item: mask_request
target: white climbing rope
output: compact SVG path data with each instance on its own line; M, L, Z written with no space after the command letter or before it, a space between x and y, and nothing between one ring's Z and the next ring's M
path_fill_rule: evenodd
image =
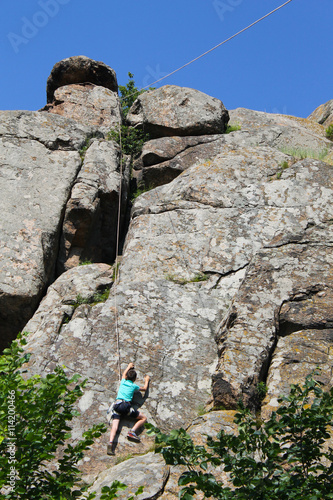
M117 228L116 235L116 252L114 270L114 283L113 287L114 303L115 327L116 339L116 344L118 364L118 374L119 382L121 379L121 359L120 352L119 331L118 318L117 295L117 285L119 270L119 254L120 232L121 212L122 194L123 172L123 164L122 143L121 124L119 127L119 134L120 156L120 180L118 200Z
M122 137L120 124L119 129L120 155L120 181L118 205L117 227L116 240L116 252L114 272L114 283L113 287L115 319L116 345L118 362L118 375L120 381L121 379L121 359L120 352L119 329L118 318L117 295L117 284L119 272L119 255L120 233L121 209L122 193L123 171ZM287 0L287 1L247 26L210 49L164 76L158 79L152 83L140 89L139 92L148 88L153 86L171 76L202 58L251 28L278 11L293 1L294 0ZM171 215L169 214L172 229L176 236L177 243L180 250L181 257L188 273L190 269L187 260L181 247L177 233ZM138 92L136 92L120 98L121 101L137 94ZM199 292L199 298L202 302L202 299ZM156 192L157 198L159 198L157 193Z

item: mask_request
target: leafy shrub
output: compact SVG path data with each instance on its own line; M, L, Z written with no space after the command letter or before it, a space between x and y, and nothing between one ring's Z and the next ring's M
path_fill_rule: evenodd
M4 352L0 359L0 490L4 493L0 498L7 499L37 500L44 499L73 499L83 494L85 488L77 486L80 479L80 473L77 467L78 461L82 459L85 451L106 429L104 424L95 425L83 434L82 438L76 444L70 443L70 422L77 413L74 408L74 404L82 396L85 381L79 382L79 374L68 378L63 368L57 366L54 372L42 377L36 375L30 378L24 377L23 365L29 360L30 354L22 352L26 341L20 335ZM94 498L90 495L81 498Z
M108 141L112 139L120 145L121 145L122 151L123 154L130 155L133 159L138 157L141 153L144 142L149 141L149 135L144 132L143 130L127 126L128 125L121 125L120 127L112 129L108 132L107 137Z
M155 434L156 451L162 453L168 465L185 465L187 470L179 477L178 485L182 486L180 497L185 500L193 499L196 492L202 492L205 498L247 500L320 500L333 498L333 451L327 444L332 426L333 408L333 388L328 392L323 392L319 384L311 377L307 377L303 389L298 385L292 385L289 396L280 400L281 405L266 422L259 420L245 408L241 408L234 421L238 424L238 434L226 434L223 430L218 434L217 439L207 437L207 447L195 445L184 429L174 430L167 435L147 423L148 433ZM207 469L224 464L224 471L229 474L230 484L225 484L217 478Z
M238 124L234 124L236 125L227 125L225 132L225 134L228 134L232 132L241 130L241 126Z
M332 124L328 126L325 131L326 135L327 138L331 140L333 140L333 124Z
M126 124L120 125L122 126L111 129L107 135L108 140L113 140L121 145L122 151L123 154L130 155L132 159L136 158L141 154L143 143L149 140L149 135L139 128L130 127ZM133 74L128 72L129 80L125 86L119 86L120 98L123 116L125 120L130 108L138 96L147 90L140 90L136 87Z
M129 110L139 95L145 92L145 90L140 90L136 87L133 74L129 72L128 75L129 79L128 83L124 86L119 85L120 100L122 108L123 115L126 119L127 113L128 115ZM152 88L149 90L153 90Z

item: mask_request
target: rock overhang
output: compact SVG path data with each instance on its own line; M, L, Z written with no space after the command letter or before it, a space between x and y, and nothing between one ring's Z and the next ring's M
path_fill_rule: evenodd
M90 83L107 88L114 92L118 91L117 77L115 71L104 63L81 55L82 56L75 56L64 59L54 65L47 80L47 103L51 103L54 99L54 93L57 88L71 84Z

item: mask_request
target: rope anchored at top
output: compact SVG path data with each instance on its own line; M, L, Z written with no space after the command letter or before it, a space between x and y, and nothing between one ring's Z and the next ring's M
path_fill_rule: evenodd
M141 88L139 92L153 86L171 76L205 56L228 42L254 26L278 11L294 0L289 0L284 3L267 14L263 16L244 28L239 31L205 52L176 69L160 78L156 80L152 83L146 86ZM128 95L126 98L130 97L132 95ZM120 99L125 99L124 97Z

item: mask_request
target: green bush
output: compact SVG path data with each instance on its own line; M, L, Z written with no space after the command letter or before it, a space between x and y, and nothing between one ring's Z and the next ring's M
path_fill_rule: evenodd
M23 348L26 342L20 335L4 352L0 359L0 491L3 487L1 498L6 499L38 500L45 499L59 500L76 498L84 493L84 488L78 486L80 474L77 464L94 440L107 430L104 424L95 425L84 433L82 438L74 445L70 440L70 423L77 412L74 408L76 401L82 396L85 381L79 383L79 374L68 378L63 368L58 366L53 372L43 377L36 375L27 379L24 375L23 365L29 360L30 354L24 353ZM92 499L94 495L80 497Z
M241 130L241 125L237 124L233 125L227 125L225 132L225 134L228 134L232 132Z
M144 142L149 141L149 135L140 129L130 127L126 125L121 125L120 127L112 129L108 132L107 137L108 140L113 140L120 145L122 149L122 153L126 155L130 155L133 159L138 157L141 153Z
M193 499L196 492L202 492L205 498L247 500L325 500L333 498L333 450L327 444L332 426L333 408L333 390L324 393L319 384L308 376L302 389L299 385L292 385L289 396L281 400L279 409L265 422L253 416L248 409L241 408L234 421L238 424L238 434L226 434L223 430L218 434L217 439L207 438L207 446L196 446L184 429L174 430L169 434L164 434L153 426L147 423L148 433L155 434L156 451L162 453L167 464L186 466L186 470L179 478L178 484L182 487L180 497L185 500ZM222 465L230 477L230 484L225 484L219 480L207 469Z
M144 90L140 90L136 87L133 74L129 72L128 75L129 79L128 83L124 86L119 85L120 100L122 108L123 115L126 119L126 117L132 105L139 95L147 91ZM149 90L153 90L152 88Z
M326 135L327 138L331 140L333 140L333 124L332 124L328 126L325 131Z
M121 145L122 151L123 154L130 155L132 159L136 158L141 154L143 143L149 140L149 135L139 128L130 127L126 124L122 124L121 126L111 129L107 135L108 140L114 140ZM145 90L140 90L136 87L133 74L128 72L129 80L125 86L119 86L120 98L123 117L124 117L126 122L126 117L132 105L138 96L147 91ZM149 89L153 91L153 88Z

